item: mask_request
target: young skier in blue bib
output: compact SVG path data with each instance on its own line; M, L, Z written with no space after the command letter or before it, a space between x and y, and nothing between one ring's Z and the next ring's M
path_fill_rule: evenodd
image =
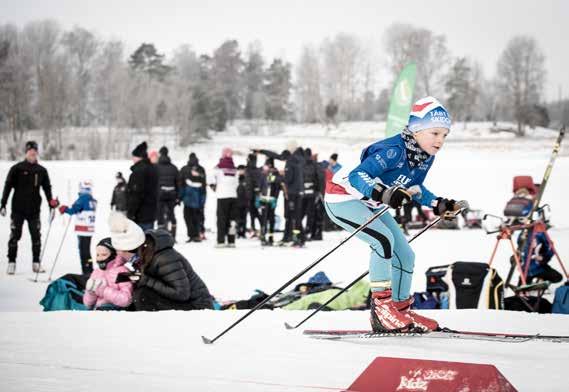
M413 105L408 124L400 134L374 143L363 150L360 163L356 168L339 171L326 186L325 205L327 213L334 222L348 231L352 232L364 223L384 205L396 209L413 198L422 205L432 208L436 215L449 216L455 211L467 206L466 202L434 196L423 184L426 176L434 161L436 153L441 149L450 130L451 120L447 111L438 100L430 96L419 100ZM387 212L358 233L358 237L369 244L371 249L370 266L370 280L372 292L370 321L374 332L435 331L439 327L436 321L410 311L412 300L410 293L415 256L401 229L392 216Z

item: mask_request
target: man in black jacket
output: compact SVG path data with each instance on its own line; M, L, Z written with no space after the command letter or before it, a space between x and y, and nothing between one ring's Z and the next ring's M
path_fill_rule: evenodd
M310 148L306 148L305 153L304 178L304 190L302 206L301 222L306 216L306 226L304 231L306 240L311 240L311 237L315 230L315 223L317 195L321 192L320 185L321 183L318 165L313 159L312 155L312 151Z
M288 198L285 203L285 231L281 245L285 245L292 240L293 246L300 247L304 246L305 241L302 226L302 206L304 190L304 168L305 164L304 155L304 150L299 146L286 161L285 169L284 182L286 186Z
M0 215L5 216L7 200L12 189L14 189L11 208L11 233L8 245L8 274L14 274L15 272L18 243L21 237L23 223L27 220L32 242L33 272L45 272L41 269L40 262L41 238L40 228L41 230L40 212L41 204L40 187L42 188L47 199L50 211L58 206L58 202L52 198L51 185L47 170L38 163L38 144L34 141L28 141L25 146L25 160L11 167L6 178L3 194L0 204Z
M256 237L256 230L255 221L259 219L259 225L261 218L256 203L256 199L260 193L260 186L262 174L260 168L257 167L257 159L256 154L252 153L247 156L247 164L245 169L246 195L248 202L248 207L247 205L251 223L251 231L252 237Z
M162 228L167 230L170 222L170 232L175 241L176 235L176 221L174 209L178 201L179 189L179 173L177 167L171 163L167 147L163 146L159 151L159 157L157 166L159 186L158 207L158 228Z
M147 143L143 142L136 147L132 153L134 165L130 168L132 172L129 178L128 185L128 198L127 217L135 222L144 230L152 229L157 216L158 198L158 175L156 166L150 163L147 152Z

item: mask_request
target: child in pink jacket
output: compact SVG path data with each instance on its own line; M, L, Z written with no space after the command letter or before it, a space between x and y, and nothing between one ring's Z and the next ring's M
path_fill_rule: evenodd
M116 283L117 274L130 271L123 265L127 262L122 257L118 256L111 242L111 238L104 238L97 244L96 251L96 258L99 269L94 270L86 284L85 292L83 297L83 301L86 306L91 309L97 309L102 307L103 309L124 308L128 307L132 303L133 282L127 282Z

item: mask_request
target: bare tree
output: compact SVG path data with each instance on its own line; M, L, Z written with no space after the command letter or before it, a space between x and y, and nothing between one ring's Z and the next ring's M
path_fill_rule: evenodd
M445 86L447 94L447 107L451 112L454 119L460 121L467 121L471 119L473 112L473 108L479 93L477 82L475 78L474 68L470 61L464 57L460 57L455 60L451 68L446 81Z
M544 85L546 71L544 66L545 56L534 38L527 36L516 36L509 41L498 62L498 70L497 74L501 91L509 105L517 124L517 133L519 137L525 135L525 126L529 120L528 116L530 109L539 103Z
M2 25L0 29L0 126L3 122L10 135L8 146L11 159L15 159L19 154L23 140L25 130L33 126L31 111L31 106L33 94L32 87L32 74L30 53L26 48L22 35L14 25Z
M417 82L419 95L436 95L441 93L439 86L445 71L445 67L449 54L446 44L446 37L443 35L437 35L429 30L417 27L407 24L396 23L388 27L384 35L384 43L388 58L388 66L392 74L393 80L395 80L400 72L406 64L413 62L417 65Z
M320 86L320 80L321 78L318 54L315 49L309 46L304 46L296 69L296 100L298 111L300 121L307 122L318 122L322 120L322 100Z
M71 112L71 121L73 125L79 127L87 125L91 122L93 116L88 114L89 101L91 90L93 61L97 53L99 47L99 43L94 34L87 30L80 27L74 27L73 30L64 33L61 42L69 57L70 64L72 71L72 76L70 96Z

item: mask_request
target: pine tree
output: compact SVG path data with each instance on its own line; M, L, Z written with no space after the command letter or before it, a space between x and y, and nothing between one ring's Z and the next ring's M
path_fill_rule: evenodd
M275 59L267 71L266 76L266 84L265 88L267 100L266 115L268 119L273 120L282 121L286 119L289 113L289 103L290 91L292 86L291 81L291 66L289 63L285 63L280 59Z

